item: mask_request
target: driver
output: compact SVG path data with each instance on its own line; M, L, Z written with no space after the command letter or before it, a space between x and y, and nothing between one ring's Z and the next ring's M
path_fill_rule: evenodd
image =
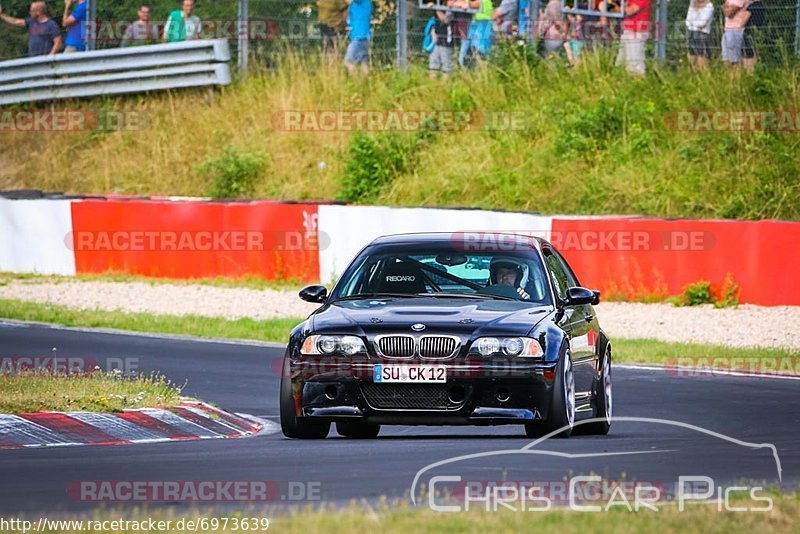
M514 260L506 258L495 258L491 261L490 268L490 285L503 285L513 287L523 300L530 300L530 295L520 286L525 273L525 268L518 262Z

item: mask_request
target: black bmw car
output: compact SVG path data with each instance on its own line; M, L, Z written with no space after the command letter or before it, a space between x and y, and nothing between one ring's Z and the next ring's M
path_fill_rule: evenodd
M291 332L279 394L282 431L289 438L325 438L334 422L340 435L353 438L377 437L381 425L483 425L522 424L528 436L570 436L576 418L593 418L580 429L588 433L607 434L612 418L611 344L600 327L592 305L599 303L599 293L583 288L564 258L545 240L526 236L481 233L477 234L411 234L378 238L358 253L329 294L324 286L312 286L300 291L301 299L322 305Z

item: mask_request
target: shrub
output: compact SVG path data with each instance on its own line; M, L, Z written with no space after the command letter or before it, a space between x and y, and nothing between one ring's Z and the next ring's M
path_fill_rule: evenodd
M411 169L418 160L420 149L433 138L431 131L438 127L428 124L417 134L390 132L374 135L358 132L352 137L349 152L349 157L346 163L342 180L342 189L338 199L353 203L373 201L383 189L390 185L397 176Z
M719 297L715 303L715 307L720 308L734 307L738 306L739 302L740 287L736 282L731 273L727 273L720 290Z
M667 300L677 306L695 306L703 304L709 304L714 302L711 289L711 282L702 280L684 286L682 294L671 298Z
M262 155L243 152L234 146L228 144L222 156L207 161L198 167L198 173L214 182L209 194L214 198L242 198L254 195L256 181L266 165L266 158Z

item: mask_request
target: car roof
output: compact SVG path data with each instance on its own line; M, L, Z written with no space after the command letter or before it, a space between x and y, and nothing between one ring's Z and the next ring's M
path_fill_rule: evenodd
M507 232L461 231L463 232L441 232L396 234L379 237L372 241L370 246L396 245L449 244L461 242L482 243L497 243L506 240L510 237L528 240L533 249L539 249L546 241L538 237Z

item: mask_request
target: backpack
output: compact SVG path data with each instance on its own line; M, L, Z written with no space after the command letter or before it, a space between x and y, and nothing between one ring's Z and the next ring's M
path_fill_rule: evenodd
M436 23L435 17L431 17L427 23L425 29L424 37L423 42L423 48L425 52L429 53L433 51L435 45L431 34L434 27Z

